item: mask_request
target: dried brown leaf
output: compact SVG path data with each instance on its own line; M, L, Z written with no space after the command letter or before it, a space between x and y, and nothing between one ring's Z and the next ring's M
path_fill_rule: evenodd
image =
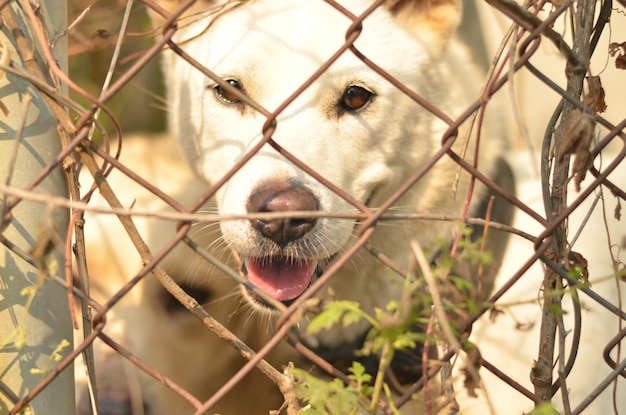
M588 149L591 143L595 126L595 121L593 115L584 113L579 108L571 111L565 124L565 132L558 161L562 162L565 156L569 154L575 154L582 148Z
M550 249L545 251L545 256L550 260L554 262L559 262L559 260L554 250L552 249Z
M626 69L626 42L618 43L614 42L609 44L609 53L611 57L616 57L615 64L617 69Z
M574 183L575 189L578 193L580 190L580 185L585 178L587 170L591 168L593 164L593 160L592 155L590 150L586 148L582 148L584 149L579 149L576 153L574 161L572 168L573 172Z
M529 322L518 322L515 324L515 328L516 330L525 331L529 331L535 326L535 322L531 321L527 321Z
M583 99L583 103L593 110L597 112L601 113L605 111L607 107L605 101L605 92L602 86L601 81L599 76L587 76L587 82L589 91Z
M489 318L491 322L495 322L498 317L504 314L504 313L501 309L494 307L489 312Z
M38 287L44 284L46 274L44 271L48 268L51 254L58 248L63 246L63 242L61 240L54 224L50 220L46 220L37 226L35 242L29 250L29 254L35 259L38 265L39 271L36 283Z
M576 191L580 191L580 183L584 180L587 170L592 166L593 160L590 150L591 143L594 137L595 123L594 116L576 109L571 111L565 124L565 132L558 161L562 163L566 155L573 154L575 158L573 165L573 175L575 183Z
M465 350L467 358L465 365L462 369L464 376L464 385L470 398L478 396L474 390L480 388L480 379L475 379L482 364L482 357L478 347L470 347Z
M581 282L588 283L589 281L588 262L584 256L578 252L571 251L568 256L568 263L569 269L578 269L582 272L580 276L582 280Z

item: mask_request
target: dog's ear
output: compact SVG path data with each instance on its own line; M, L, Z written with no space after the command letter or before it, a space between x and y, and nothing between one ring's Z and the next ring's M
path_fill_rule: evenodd
M461 21L462 8L462 4L461 0L388 0L385 4L388 9L392 14L408 31L421 38L428 37L432 37L427 43L437 45L441 50L445 49L448 42L453 35ZM425 31L425 28L431 30Z

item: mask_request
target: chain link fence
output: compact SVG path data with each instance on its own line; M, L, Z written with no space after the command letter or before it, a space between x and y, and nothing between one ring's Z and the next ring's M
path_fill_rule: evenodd
M228 177L209 184L197 178L172 138L155 132L164 128L165 99L158 71L159 52L167 48L253 109L260 106L228 86L173 39L180 27L196 20L203 1L166 2L167 10L151 1L70 2L68 32L48 38L42 32L55 33L40 4L11 0L0 3L3 35L13 42L17 21L32 32L38 71L26 64L34 53L24 43L9 51L7 44L0 44L0 110L5 118L22 109L9 104L5 87L19 81L46 97L61 143L37 168L2 150L2 211L0 230L3 256L28 267L23 277L12 273L4 262L0 268L1 327L0 346L5 362L0 370L0 413L66 413L35 402L60 379L76 372L76 411L81 414L264 413L358 413L449 413L626 414L626 360L620 347L626 333L622 294L625 272L626 226L620 216L626 193L624 84L626 64L626 4L609 0L518 3L500 0L464 4L467 14L460 33L488 71L482 93L460 118L449 121L456 126L484 111L510 121L510 162L516 177L517 194L509 194L448 148L440 151L488 186L516 210L513 224L466 217L401 217L406 220L454 220L492 232L511 234L494 290L486 301L456 309L453 317L440 317L434 309L420 325L421 345L397 346L419 370L405 379L392 369L381 385L353 365L351 348L349 361L315 347L295 333L302 315L325 307L307 293L288 307L278 304L282 314L277 320L253 309L240 298L240 267L220 233L219 222L241 218L217 214L215 196ZM43 363L33 364L31 348L44 340L12 334L31 329L14 316L24 298L9 294L17 277L34 290L32 304L46 301L48 288L65 290L51 302L65 305L57 318L63 327L74 324L74 345L67 330L46 343ZM360 221L358 240L334 260L318 282L328 281L343 264L359 263L358 252L374 255L391 269L397 266L368 242L373 228L394 225L394 204L438 159L432 159L376 209L349 216ZM336 45L337 55L359 52L352 47L369 15L353 16L332 0L323 1L353 21L346 28L345 43ZM419 105L438 115L436 106L378 67L388 63L359 58ZM46 229L21 246L9 230L23 226L17 212L28 203L28 216ZM2 141L28 142L31 131L0 120ZM66 77L51 54L65 38L69 39L70 77ZM37 184L62 170L68 178L53 191L44 191ZM281 126L274 116L260 109L266 140ZM293 99L322 76L334 62L329 59L293 94ZM7 372L17 363L32 383L9 383ZM48 399L74 403L74 385L55 391ZM246 5L243 0L210 9L218 15ZM454 127L440 137L443 144L456 140ZM304 163L297 166L308 175L325 180ZM443 330L448 318L454 321L453 336ZM436 297L437 289L425 282L425 291ZM70 213L69 226L55 218ZM20 182L26 168L35 178ZM232 175L249 160L230 166ZM375 1L371 8L386 7L383 1Z

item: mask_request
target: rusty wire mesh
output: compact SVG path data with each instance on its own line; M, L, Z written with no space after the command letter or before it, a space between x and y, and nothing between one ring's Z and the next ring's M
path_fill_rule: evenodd
M589 60L597 49L612 50L608 64L624 68L625 38L611 45L601 35L611 25L624 25L625 4L606 1L598 4L599 12L595 11L596 2L585 0L521 5L503 0L487 1L502 21L513 24L493 65L493 76L486 81L485 91L461 117L451 119L421 97L418 91L410 90L360 53L353 43L358 38L361 26L367 24L369 11L360 16L346 15L354 22L346 30L345 44L337 46L337 54L320 66L316 73L272 113L233 89L232 93L264 117L263 138L231 169L230 173L183 202L126 164L124 145L112 147L110 136L118 138L116 146L129 136L125 122L119 122L119 114L108 105L127 85L151 78L155 72L141 79L141 73L147 65L154 65L162 48L168 48L227 90L229 85L186 53L184 44L178 45L171 39L177 30L176 21L194 1L186 1L170 15L149 0L143 0L141 6L135 4L130 13L139 22L135 33L117 32L124 8L132 6L132 2L113 2L95 6L93 11L74 4L76 15L84 13L69 33L70 43L75 49L74 61L86 66L81 54L85 51L107 55L117 44L126 55L110 86L100 92L84 85L93 80L91 73L105 75L96 65L86 74L77 72L68 80L60 71L52 71L52 77L69 86L73 98L71 102L49 93L69 109L71 117L56 113L64 139L64 151L57 155L56 163L41 171L40 178L62 163L68 172L72 201L45 198L27 189L1 188L10 202L3 207L3 225L11 220L10 211L23 200L33 199L61 208L72 208L72 228L65 242L68 259L74 257L74 275L67 275L67 282L73 279L74 287L68 291L69 301L83 304L72 307L85 323L85 337L77 340L72 352L67 354L42 380L36 389L26 392L1 390L15 405L7 410L12 414L18 413L63 370L69 370L92 345L99 345L98 350L130 362L142 372L142 385L151 384L158 396L169 388L189 404L189 413L211 413L215 405L224 399L244 400L241 396L233 397L227 393L251 372L270 379L270 387L279 390L287 401L286 408L291 411L299 405L293 401L292 378L283 374L282 365L303 356L333 377L349 382L346 376L290 334L302 311L311 305L307 302L340 267L349 262L357 251L363 249L384 259L367 241L377 224L393 218L393 204L442 157L452 157L460 166L516 207L519 215L527 215L540 225L540 230L530 236L522 230L501 225L500 229L528 238L527 247L533 245L532 253L519 261L520 267L503 270L506 274L497 290L480 310L467 316L458 331L463 334L486 313L495 318L499 310L508 309L503 298L523 280L535 265L541 263L545 269L544 292L561 284L561 295L542 297L540 303L548 317L535 322L543 331L532 340L539 353L530 354L537 360L532 371L534 391L522 382L531 373L532 361L527 361L525 373L510 373L507 361L492 363L492 355L482 350L482 372L489 371L496 376L501 387L527 398L529 403L549 399L560 389L567 390L568 373L583 361L610 368L600 382L588 384L583 395L564 394L564 413L581 414L602 393L609 393L616 409L624 411L626 360L620 350L621 341L626 334L623 321L626 317L619 295L611 298L595 292L594 283L588 284L584 273L577 279L571 268L586 269L585 252L570 251L572 236L565 231L575 212L581 213L600 194L608 206L606 215L618 217L621 204L626 198L626 180L621 180L626 152L624 111L611 118L603 118L599 95L605 92L584 79L589 74ZM225 326L234 326L229 315L209 313L201 304L204 300L183 288L160 265L169 252L185 242L195 252L194 267L216 267L237 281L242 282L234 265L216 260L191 230L194 223L210 224L229 219L207 211L206 205L233 174L265 145L271 145L299 168L354 205L359 212L351 216L359 219L358 238L324 273L307 292L287 307L280 303L276 304L283 314L277 321L249 322L259 316L246 317L247 324L268 326L254 339L240 339ZM423 107L440 117L450 127L441 139L441 150L425 165L416 167L413 176L399 187L390 199L374 211L357 201L272 141L272 136L277 126L277 116L344 53L352 53ZM550 120L526 120L531 124L538 123L545 134L540 154L533 156L540 167L543 183L533 190L533 196L542 193L548 204L547 215L543 209L528 205L525 193L517 196L508 193L451 150L459 125L480 111L491 98L511 85L513 76L525 71L541 82L535 90L538 100L545 92L562 98ZM142 354L159 342L160 337L150 338L144 345L130 344L106 331L111 324L132 314L119 306L136 292L151 274L179 302L204 324L204 330L220 340L220 354L227 346L246 358L229 378L217 378L209 391L201 391L205 385L181 386L179 378L162 373L157 360L143 361ZM83 222L84 211L94 218L99 214L120 222L129 236L143 266L135 258L131 265L137 268L125 281L107 282L108 273L90 282L94 289L99 283L116 287L98 296L89 292L90 278L99 273L91 259L102 253L89 249L102 249L84 243L83 228L88 231L90 221ZM107 182L104 177L120 173L155 199L167 213L130 208L137 195L120 202L118 198L125 190ZM581 339L578 334L584 326L599 324L611 325L613 337L609 342L575 358ZM163 218L176 227L157 250L148 243L133 220ZM567 151L578 159L599 160L608 148L615 148L608 163L583 164L582 170L574 161L574 173L581 175L588 170L590 177L581 183L581 189L564 204L563 192L572 187ZM571 145L571 135L560 133L572 113L581 118L580 124L590 123L596 138L590 147ZM532 62L537 50L547 42L558 51L563 78L555 79ZM624 267L619 250L625 246L623 241L600 242L612 256L610 281L615 292L623 287ZM432 365L429 372L398 394L396 404L400 407L438 371L440 365ZM552 26L570 18L582 26L572 42ZM561 301L573 304L574 322L567 326L549 311L561 306ZM146 22L135 16L144 16L144 8L152 8L161 14L162 26L156 31L148 31ZM594 318L579 320L580 305L586 307L603 309L609 314L601 322ZM109 11L107 23L112 29L103 30L96 22L81 27L81 19L103 15ZM78 187L78 165L83 169L82 175L94 178L98 188ZM283 348L286 337L295 349L285 353L286 359L267 359L269 354ZM134 397L124 397L124 401L132 401L134 413L151 413L150 402L138 405ZM85 357L85 365L91 369L89 382L99 384L92 357ZM571 330L569 351L565 352L558 337L566 337L566 330ZM89 201L95 190L107 200L100 206ZM156 330L170 326L157 319L148 321L147 317L142 323L156 325ZM541 284L541 278L535 278L534 291L527 292L525 298L536 296ZM441 362L454 360L454 353L450 351L439 354ZM106 118L103 125L93 122L98 111ZM221 307L233 297L232 290L226 292L229 299L217 302ZM389 403L380 403L380 410L390 413ZM35 25L38 20L31 9L27 14ZM29 11L31 3L19 1L19 6ZM340 13L346 13L332 1L326 1ZM485 224L484 221L461 218L469 223ZM181 357L194 361L198 357L185 354ZM385 1L372 2L372 11ZM128 108L118 107L120 112L133 114ZM508 339L502 339L502 349L510 345ZM562 376L552 376L554 365ZM511 412L520 413L524 408L511 408ZM586 229L586 219L576 224ZM54 62L47 61L47 68L55 68ZM616 221L618 228L624 229L623 221ZM81 411L87 411L85 402L81 402ZM608 96L612 86L604 84ZM611 204L617 206L614 213L609 211ZM622 172L608 177L616 168ZM107 371L107 363L97 369ZM516 330L525 331L522 322ZM145 39L154 39L152 44L145 43ZM38 83L37 87L43 91L46 87ZM161 127L163 115L157 115ZM557 162L563 156L568 163ZM127 97L137 94L134 88ZM255 393L253 387L245 393ZM11 245L3 238L6 248ZM165 337L176 334L160 333ZM226 316L224 321L215 315Z

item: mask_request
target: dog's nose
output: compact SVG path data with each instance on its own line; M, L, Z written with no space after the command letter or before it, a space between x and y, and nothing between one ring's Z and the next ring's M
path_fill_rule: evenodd
M305 211L316 211L319 207L318 200L309 189L299 184L281 183L270 183L260 187L253 192L248 201L247 208L249 213L280 212ZM265 220L255 219L251 220L252 226L264 236L282 247L302 237L314 227L316 222L316 218L283 218L272 220Z

